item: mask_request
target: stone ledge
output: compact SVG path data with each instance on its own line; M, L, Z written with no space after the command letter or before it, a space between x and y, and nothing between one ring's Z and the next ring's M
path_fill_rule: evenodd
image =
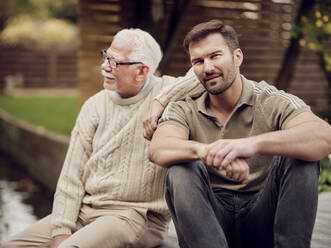
M0 109L0 131L1 135L0 144L0 148L1 152L11 158L18 165L24 168L26 168L33 177L45 185L50 191L54 191L62 166L69 143L69 137L55 133L17 119Z
M311 248L330 248L331 246L331 192L324 192L326 193L322 193L319 195L318 206L317 215L316 219L313 233L312 238Z

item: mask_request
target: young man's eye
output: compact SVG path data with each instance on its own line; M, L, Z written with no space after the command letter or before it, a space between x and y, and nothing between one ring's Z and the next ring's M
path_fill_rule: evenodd
M212 60L213 58L217 58L221 56L221 54L215 54L211 55Z
M196 60L191 63L194 65L199 65L203 63L203 60Z

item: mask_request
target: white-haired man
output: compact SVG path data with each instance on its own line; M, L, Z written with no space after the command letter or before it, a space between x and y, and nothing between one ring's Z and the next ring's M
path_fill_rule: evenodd
M201 93L203 89L199 84L193 73L188 73L185 77L177 79L166 76L160 78L153 75L162 57L160 48L156 41L146 32L139 29L125 29L116 34L113 41L108 49L101 52L104 62L101 67L104 78L104 89L87 100L82 107L71 135L70 144L56 189L52 213L27 229L9 240L3 247L98 247L154 247L161 243L166 232L170 217L164 197L164 182L166 170L150 162L147 157L149 142L143 138L143 119L148 112L150 104L155 97L165 106L169 101L185 98L187 91L192 95Z

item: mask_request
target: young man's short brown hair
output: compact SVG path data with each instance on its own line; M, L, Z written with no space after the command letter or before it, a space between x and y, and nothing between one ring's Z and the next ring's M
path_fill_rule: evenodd
M209 35L215 33L220 33L223 37L228 46L232 52L236 49L239 48L239 43L237 35L235 31L232 27L228 25L224 25L222 21L220 20L215 19L208 22L201 23L193 27L187 34L184 40L183 45L186 51L188 52L190 43L193 42L199 41L203 39Z

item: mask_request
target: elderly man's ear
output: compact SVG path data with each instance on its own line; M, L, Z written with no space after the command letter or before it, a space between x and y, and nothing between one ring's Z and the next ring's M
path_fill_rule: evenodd
M137 68L137 72L136 79L138 82L145 81L149 71L149 67L145 65L141 65Z

